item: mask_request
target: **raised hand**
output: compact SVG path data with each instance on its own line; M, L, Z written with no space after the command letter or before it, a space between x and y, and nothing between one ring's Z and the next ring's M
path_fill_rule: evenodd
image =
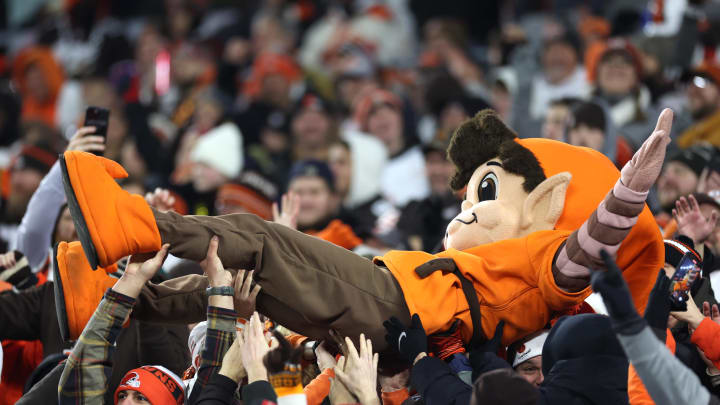
M712 321L718 324L720 324L720 311L717 304L713 304L711 309L711 305L707 302L703 302L703 314L705 317L709 317Z
M147 281L153 277L161 267L164 260L168 252L170 244L164 244L158 252L154 253L135 255L131 256L128 264L121 278L112 288L115 291L135 299Z
M688 294L688 298L687 302L686 310L681 312L671 312L671 315L675 318L681 321L686 322L691 329L696 329L702 321L704 317L700 310L697 306L690 294Z
M637 312L633 303L627 283L622 276L621 271L613 259L605 250L601 250L601 256L605 264L606 270L595 270L591 275L591 283L593 290L599 293L602 297L608 312L613 329L618 333L625 335L633 335L640 332L648 323Z
M205 259L200 264L205 274L208 278L210 286L213 287L232 286L232 275L229 271L225 270L217 254L219 239L217 236L213 236L210 241Z
M105 138L101 136L92 136L91 134L95 133L96 128L91 126L89 127L82 127L77 130L69 141L66 151L80 151L92 153L95 152L105 152Z
M347 386L342 383L337 377L331 379L331 386L329 394L330 404L352 404L357 403L357 400L349 390ZM335 368L335 373L339 370L344 370L346 367L346 357L340 357Z
M472 378L475 379L485 372L501 368L506 368L511 365L497 355L502 344L502 338L504 329L505 321L500 320L497 325L493 337L486 342L471 350L469 354L469 359L472 370Z
M248 320L256 310L256 299L261 289L261 285L257 284L251 289L254 271L240 270L235 277L234 288L235 292L234 297L234 306L238 316Z
M10 251L3 254L0 254L0 267L5 268L9 268L15 265L16 264L15 251Z
M655 283L651 291L646 307L645 312L643 316L646 321L660 341L665 341L666 337L667 324L671 309L672 302L670 298L670 292L671 280L666 274L664 269L660 269Z
M400 353L404 358L413 363L422 355L428 352L427 336L418 314L413 314L410 327L407 327L398 319L393 317L383 323L387 333L385 337L388 344Z
M243 365L247 373L249 383L261 380L267 380L267 370L264 364L263 360L265 356L271 349L265 337L262 322L260 321L258 313L254 313L251 317L249 322L238 336L240 348L240 354Z
M696 245L704 243L716 227L718 220L718 213L714 209L711 214L710 218L706 218L700 210L699 205L694 196L690 195L689 198L681 197L675 204L675 209L672 210L673 217L677 220L678 232L691 238Z
M128 264L125 270L124 275L132 276L141 278L148 282L157 272L161 267L164 260L168 252L170 244L164 244L159 251L153 254L143 254L131 256Z
M223 357L222 365L218 373L225 376L236 382L239 382L247 375L243 366L242 357L240 349L240 341L239 336L241 332L236 332L237 335L235 340Z
M156 188L153 193L146 193L145 198L146 202L152 207L163 213L167 212L172 211L175 203L175 197L171 194L169 190L160 188Z
M335 358L328 350L324 341L315 348L315 355L317 360L317 364L320 370L323 371L327 369L337 367L337 362Z
M631 161L624 166L621 171L621 180L624 185L634 191L641 193L647 192L657 179L661 171L665 157L667 145L670 143L670 135L673 118L673 111L667 108L662 111L659 117L654 131L634 155Z
M379 400L376 392L377 384L377 374L378 354L372 352L372 342L361 333L359 341L360 352L359 353L350 339L346 337L346 343L349 353L344 369L343 370L336 366L335 372L336 376L363 405L374 404L379 404Z
M273 222L283 225L293 229L297 229L297 219L299 212L300 206L298 197L292 193L287 193L282 195L281 200L281 206L279 211L277 203L273 203L272 207L273 217Z

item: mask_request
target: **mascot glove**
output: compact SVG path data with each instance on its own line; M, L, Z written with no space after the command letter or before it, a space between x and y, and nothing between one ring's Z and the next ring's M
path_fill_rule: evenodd
M621 169L621 180L624 185L634 191L640 193L648 192L657 179L662 169L666 153L667 146L670 142L670 135L673 117L673 112L669 109L665 109L659 116L655 130L634 155L632 159Z

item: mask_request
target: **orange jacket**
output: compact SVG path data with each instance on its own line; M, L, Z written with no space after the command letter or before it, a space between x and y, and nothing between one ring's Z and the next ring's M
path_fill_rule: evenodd
M691 342L697 346L714 365L716 368L720 368L720 325L707 317L706 317L694 331L691 337Z
M351 227L337 219L331 221L326 228L318 232L309 232L307 233L329 242L349 250L353 249L362 243L362 241L359 237L355 235Z
M38 340L32 341L10 340L5 340L2 342L4 354L2 376L2 381L0 384L0 405L10 405L14 404L22 397L25 384L30 375L43 359L43 348L42 343Z
M307 385L304 388L304 393L306 396L307 405L320 405L323 401L330 393L331 379L335 378L334 368L327 368Z
M473 282L480 301L483 330L486 336L491 336L499 320L505 320L503 343L507 345L543 327L556 312L561 312L583 301L591 291L589 287L577 293L566 293L555 284L552 269L555 254L569 235L586 221L618 180L619 172L611 161L597 151L543 139L524 139L517 142L533 151L548 178L558 173L569 172L573 175L566 194L564 211L553 230L537 232L522 238L504 240L475 247L464 251L450 250L434 255L422 252L393 251L375 259L376 263L388 267L400 285L411 313L418 313L428 334L448 330L455 319L460 319L463 339L468 342L472 335L472 325L468 304L455 275L436 272L422 280L414 271L417 267L435 258L453 258L463 275ZM643 312L657 273L664 260L664 249L660 232L649 210L646 206L636 224L621 245L616 260L630 288L636 307Z
M381 395L382 405L400 405L411 396L407 387L399 390L390 392L381 391Z

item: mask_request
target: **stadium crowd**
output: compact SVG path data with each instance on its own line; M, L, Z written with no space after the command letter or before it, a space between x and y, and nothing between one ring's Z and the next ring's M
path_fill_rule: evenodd
M154 0L10 0L0 6L0 362L0 404L379 404L720 404L720 133L720 2L713 0L505 0ZM275 300L256 279L255 268L235 269L223 262L222 234L209 240L195 261L173 255L166 244L156 253L130 256L90 273L72 272L94 258L79 241L88 237L68 196L73 187L59 155L90 152L119 163L128 174L117 182L163 215L221 216L245 213L307 235L311 235L371 260L396 249L437 253L445 250L448 224L463 210L464 188L450 186L457 168L447 153L457 129L488 113L498 117L522 139L543 138L596 150L621 170L634 162L666 107L675 112L664 162L646 200L664 240L665 266L648 277L656 281L646 303L637 307L612 255L604 254L591 278L593 294L571 310L555 312L546 326L508 344L502 321L492 335L468 341L457 326L430 334L417 314L384 319L385 340L356 324L354 336L327 329L323 341L291 329L296 317L308 317L304 305L333 306L331 288L303 291L296 306ZM672 300L674 273L686 256L701 268L683 305ZM106 134L85 122L88 106L108 109ZM272 258L299 247L266 241L268 253L256 263L290 263ZM192 282L202 286L203 300L184 299L171 293ZM261 313L283 307L288 309L275 319ZM307 320L318 328L333 320ZM275 275L306 277L290 270Z

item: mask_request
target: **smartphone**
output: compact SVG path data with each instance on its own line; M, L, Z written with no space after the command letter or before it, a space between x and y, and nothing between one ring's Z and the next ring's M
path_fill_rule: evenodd
M689 294L690 289L695 281L700 275L702 268L695 256L688 252L682 258L671 280L670 297L674 307L685 307Z
M86 111L84 126L92 126L96 128L96 129L92 136L101 136L106 139L109 120L110 111L107 109L99 107L89 106ZM94 154L98 155L102 155L102 152L96 151L95 150Z

